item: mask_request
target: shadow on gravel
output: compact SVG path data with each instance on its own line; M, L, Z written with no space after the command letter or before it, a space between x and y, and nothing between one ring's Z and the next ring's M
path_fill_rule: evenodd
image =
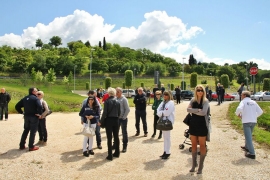
M14 159L19 157L23 154L29 152L28 149L29 148L27 148L23 150L15 149L7 150L9 151L0 154L0 159Z
M248 165L257 165L262 163L260 162L259 161L247 158L241 158L241 159L234 161L232 161L232 164L237 166Z
M156 139L152 138L148 139L146 139L142 141L142 143L147 144L159 143L163 143L163 140Z
M166 160L162 160L161 158L159 159L158 159L150 161L143 163L145 164L145 168L143 169L148 170L149 170L151 171L160 169L164 167L164 162L166 162Z
M78 149L80 150L71 151L62 153L61 155L62 155L60 159L61 161L66 163L70 162L74 162L82 160L85 157L82 154L82 149Z
M202 176L202 174L198 175L197 176L196 172L194 173L189 173L185 175L184 174L180 174L176 176L172 177L172 180L183 180L187 179L191 180L195 179L193 180L202 179L203 174Z
M89 161L85 163L82 167L77 170L81 171L84 171L93 169L103 165L103 164L113 162L106 159L106 158L108 154L108 152L98 153L97 154L96 151L94 156L90 155L89 157L84 157L83 155L83 158L88 158L89 160ZM113 158L113 161L117 161L115 160L121 159L121 155L120 154L120 158Z

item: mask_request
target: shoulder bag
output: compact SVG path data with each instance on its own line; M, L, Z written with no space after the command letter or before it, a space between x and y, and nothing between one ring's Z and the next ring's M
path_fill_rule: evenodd
M162 115L159 119L157 123L156 129L164 131L168 131L173 129L173 127L172 122L168 119L167 115L166 118L167 119L163 120L164 115L163 117L163 112ZM164 110L165 104L164 102L163 108Z
M190 124L190 120L191 122L192 117L191 113L188 113L184 119L183 121L188 127Z
M95 136L95 128L93 127L91 127L91 123L89 119L88 121L87 119L88 123L86 126L84 126L81 132L82 135L89 137Z

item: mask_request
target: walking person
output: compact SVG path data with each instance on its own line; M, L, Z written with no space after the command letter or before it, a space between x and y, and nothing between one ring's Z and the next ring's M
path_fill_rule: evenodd
M6 92L5 88L1 88L0 99L0 120L4 120L3 119L5 115L5 119L7 122L8 118L8 103L10 102L11 98L9 94L9 93Z
M221 94L222 92L221 87L219 82L216 87L216 92L218 100L218 105L220 105L221 101Z
M108 156L105 158L108 160L113 160L113 157L118 157L120 156L119 139L119 118L121 113L120 108L120 103L116 100L115 96L116 94L116 90L113 88L108 88L108 92L109 97L104 103L104 109L102 115L101 120L99 124L102 127L106 129L107 140L108 152ZM114 139L115 152L113 154L112 151L112 134Z
M212 93L211 86L208 92L208 99L210 103L212 100Z
M29 151L34 151L39 149L39 146L34 146L34 142L36 133L38 128L39 118L40 116L41 118L42 111L42 107L40 101L36 96L37 90L36 88L32 87L33 88L29 88L29 95L20 100L15 106L16 111L21 114L24 114L24 130L22 134L19 146L20 146L19 149L22 150L26 148L25 143L26 143L26 139L28 135L28 134L30 130L29 145L28 143ZM22 111L22 108L24 108L24 111Z
M83 119L82 123L84 127L89 126L93 128L96 128L97 122L100 116L100 109L96 99L95 96L90 95L87 100L87 102L88 103L84 104L79 113L79 116L83 117ZM94 155L93 148L92 150L93 142L93 136L90 137L84 136L83 143L83 154L85 157L89 157L89 155ZM88 149L87 146L87 142L88 144ZM89 123L91 124L88 124Z
M245 156L248 158L255 159L256 157L254 148L252 140L252 134L257 122L257 118L261 115L262 115L263 111L262 110L256 102L250 98L250 92L248 91L242 91L241 98L242 96L242 100L236 110L235 114L242 120L244 133L245 139L245 146L242 146L241 148L246 151Z
M241 100L241 95L243 90L244 92L244 83L241 83L240 88L239 86L237 93L238 91L239 97L240 102Z
M166 118L172 122L172 124L174 123L175 115L175 109L173 97L170 91L164 91L163 96L164 100L162 101L157 109L157 114L159 117L163 116L163 118ZM164 152L160 157L163 159L168 159L168 158L171 154L171 138L170 140L171 131L169 130L167 131L162 131L164 139Z
M47 137L48 135L46 125L46 117L49 112L49 110L47 102L43 99L44 95L44 92L42 91L38 91L37 94L38 99L39 99L42 106L42 112L41 117L39 117L38 129L39 137L39 143L38 141L37 145L41 145L46 146L47 144Z
M188 106L187 111L188 113L192 113L192 118L190 122L189 128L190 138L192 146L192 167L189 172L195 172L195 168L197 164L197 145L199 141L200 149L200 160L199 167L197 173L197 174L201 174L204 164L204 162L206 154L206 141L210 141L209 120L209 114L210 110L209 107L209 103L206 97L206 93L204 88L203 85L197 85L195 88L195 94L190 103Z
M161 91L156 91L155 97L156 95L156 97L152 106L152 110L154 110L154 122L153 124L154 132L152 136L152 138L154 138L156 134L156 130L157 132L156 128L158 119L159 121L159 116L157 114L157 109L162 101L163 101L163 98L161 96ZM159 134L158 139L161 139L162 137L162 131L160 130Z
M150 105L151 93L150 88L147 88L146 92L147 102L148 100L148 105Z
M180 104L180 102L181 90L179 86L178 85L175 89L176 100L176 104Z
M120 106L120 113L121 111L119 118L119 130L121 126L123 141L123 147L122 151L124 154L127 150L128 140L128 136L127 127L128 119L127 117L130 111L129 104L127 98L121 93L123 92L122 88L118 87L116 89L116 93L117 101L119 102Z
M140 134L140 119L142 119L144 133L144 137L147 137L148 133L147 129L146 112L146 97L143 91L142 87L139 87L138 89L138 93L134 98L133 102L135 105L135 115L136 121L135 125L136 129L136 133L135 136L139 136Z

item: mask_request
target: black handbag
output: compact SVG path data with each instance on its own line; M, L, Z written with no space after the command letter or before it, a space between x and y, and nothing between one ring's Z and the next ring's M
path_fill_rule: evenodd
M171 121L166 117L165 121L164 119L163 121L163 113L162 115L159 119L157 123L156 129L164 131L168 131L173 129L173 126Z
M191 113L188 113L184 119L183 121L188 127L190 124L190 120L191 122L192 117Z

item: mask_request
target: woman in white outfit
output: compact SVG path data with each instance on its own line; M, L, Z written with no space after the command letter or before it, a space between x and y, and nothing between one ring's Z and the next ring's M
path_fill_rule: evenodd
M88 123L89 121L87 120L90 120L90 127L92 127L96 128L97 120L99 119L100 115L100 109L95 97L93 96L89 96L86 104L84 104L79 114L83 119L82 123L84 126L85 127L89 125ZM94 155L94 153L92 149L93 141L93 136L91 137L84 136L83 145L83 154L85 157L89 157L89 153L91 155ZM88 144L88 149L87 146L87 142Z
M162 101L157 109L157 114L160 118L163 114L163 119L165 120L166 118L172 122L172 124L174 123L174 119L175 109L173 97L170 91L164 91L163 96L163 103ZM171 131L162 131L163 136L164 140L164 151L163 155L159 156L163 159L168 159L171 153L170 149L171 145L171 141L170 136Z

